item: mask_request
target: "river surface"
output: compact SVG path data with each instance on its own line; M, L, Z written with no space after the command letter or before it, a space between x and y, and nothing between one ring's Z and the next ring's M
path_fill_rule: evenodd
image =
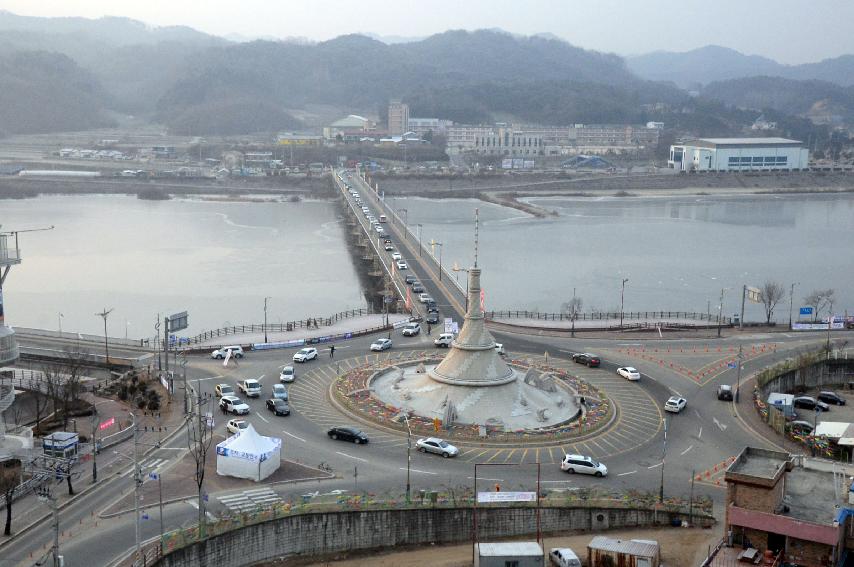
M560 214L556 217L534 219L520 211L472 200L430 200L422 198L392 198L393 206L407 209L408 222L415 236L421 223L421 240L427 247L431 239L442 242L443 265L467 267L473 260L475 207L480 214L479 257L487 309L527 309L554 312L573 295L573 287L584 302L584 309L619 311L622 279L629 278L625 290L625 310L686 310L717 313L721 290L725 287L724 312L728 316L740 310L742 284L759 286L768 279L784 285L787 294L774 313L778 321L788 321L790 283L797 282L794 295L795 319L803 297L815 289L835 288L837 313L854 313L854 194L832 195L767 195L662 197L530 198L525 201ZM746 305L746 320L762 319L762 304ZM466 274L458 272L461 283Z
M103 321L95 313L114 308L108 319L110 336L152 337L157 316L188 310L190 327L183 335L228 325L263 322L264 297L268 297L268 322L275 323L320 316L366 306L358 275L344 241L345 231L333 202L233 202L212 198L145 202L134 197L110 195L48 196L23 200L0 200L0 223L5 231L56 225L53 231L20 234L21 264L13 267L4 287L7 325L57 329L61 323L64 331L104 334Z

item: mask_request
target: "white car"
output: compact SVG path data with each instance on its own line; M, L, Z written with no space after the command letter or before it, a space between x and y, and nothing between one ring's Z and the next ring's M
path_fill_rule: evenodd
M293 355L293 361L302 363L311 360L316 360L318 357L318 352L316 348L312 347L308 347L300 350Z
M421 330L420 325L416 322L412 322L405 325L402 330L402 336L414 336L419 334Z
M378 351L383 351L392 348L392 341L387 338L379 338L370 345L370 350L380 352Z
M401 253L397 252L393 252L391 256L394 261L398 261L402 260L402 256Z
M433 301L433 299L429 294L425 293L421 293L419 296L419 302L423 303L427 303L431 301Z
M602 477L607 476L608 472L607 467L603 464L587 456L579 455L567 454L562 461L560 466L562 470L568 473L572 473L589 474L598 477Z
M407 270L408 266L406 262L402 260L398 260L396 265L399 270Z
M664 405L664 410L669 412L678 413L683 409L684 409L688 401L684 398L676 396L671 396Z
M635 368L631 367L622 367L617 369L617 374L626 379L630 381L640 381L640 373Z
M394 249L392 244L390 243L385 243L384 245L384 249L387 251L393 251Z
M424 438L420 439L416 442L416 446L419 451L440 454L445 458L454 457L459 454L459 449L443 440L438 438L430 437L432 438Z
M240 432L248 427L248 422L244 420L238 419L232 419L227 422L226 428L229 433L235 434Z
M235 394L234 390L231 385L222 383L215 386L215 393L218 397L227 396L232 396Z
M438 338L434 340L434 345L438 348L449 348L454 340L454 335L451 333L441 333Z
M375 225L375 229L378 234L384 234L385 232L384 228L381 226L377 225L376 227Z
M230 350L231 356L237 358L243 358L244 352L241 346L235 345L233 346L227 346L214 350L211 354L211 358L218 359L224 359L227 355Z
M237 415L245 415L249 413L250 409L248 405L244 403L241 399L235 396L223 396L220 400L219 407L225 412Z
M283 367L280 374L280 382L286 383L293 382L295 378L295 370L293 366L287 366Z
M245 379L238 384L239 389L248 397L259 397L261 393L262 389L260 382L254 379Z

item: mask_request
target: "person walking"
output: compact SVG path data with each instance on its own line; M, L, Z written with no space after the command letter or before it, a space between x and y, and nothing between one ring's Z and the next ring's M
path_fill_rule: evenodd
M334 344L330 346L330 358L334 358L335 346Z
M429 322L427 328L427 335L429 336L431 334L432 326Z

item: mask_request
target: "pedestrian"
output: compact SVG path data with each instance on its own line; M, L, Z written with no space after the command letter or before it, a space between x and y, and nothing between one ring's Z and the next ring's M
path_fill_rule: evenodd
M330 346L330 358L334 358L335 347L334 344Z
M428 324L427 331L427 335L429 336L431 334L432 326L429 322Z

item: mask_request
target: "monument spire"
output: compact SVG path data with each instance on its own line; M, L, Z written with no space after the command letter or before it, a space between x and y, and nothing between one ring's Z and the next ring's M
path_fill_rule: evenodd
M479 226L479 208L475 208L475 223L474 246L474 267L477 268L478 250Z

